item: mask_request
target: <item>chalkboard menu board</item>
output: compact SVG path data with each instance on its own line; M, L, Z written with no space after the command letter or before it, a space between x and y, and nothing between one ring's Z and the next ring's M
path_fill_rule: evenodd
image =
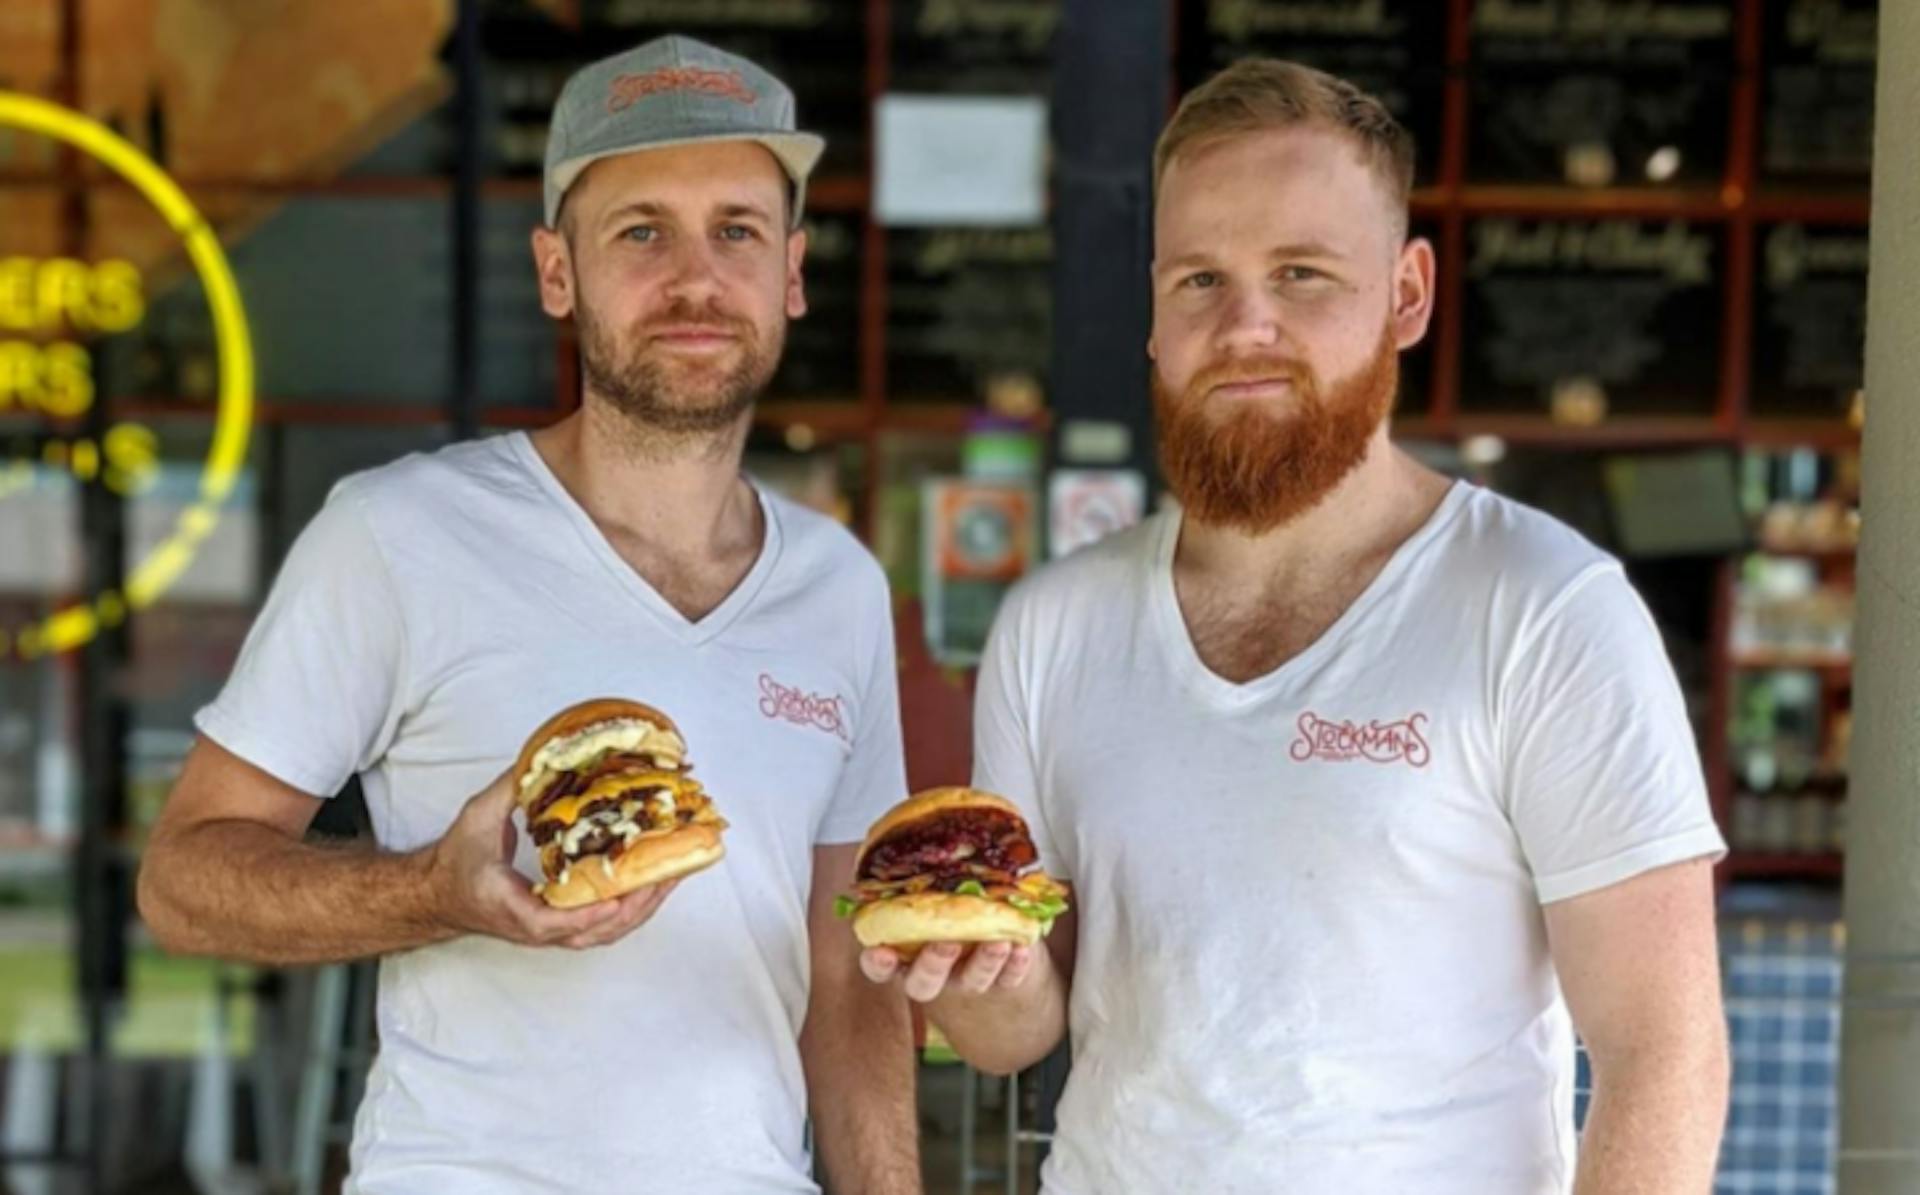
M1705 415L1715 408L1721 305L1721 231L1703 224L1627 220L1543 221L1489 218L1467 225L1461 407L1466 412L1548 414L1573 396L1591 413L1596 399L1612 415Z
M1771 0L1765 6L1761 170L1769 178L1797 181L1864 182L1870 172L1877 16L1875 0Z
M1734 0L1480 0L1474 5L1471 29L1472 74L1468 170L1472 178L1489 181L1635 186L1716 183L1724 172L1735 33Z
M1436 175L1441 151L1441 121L1445 77L1446 5L1429 0L1190 0L1181 8L1179 81L1183 91L1190 90L1222 68L1244 57L1262 55L1297 61L1340 76L1379 98L1416 139L1418 179L1429 180Z
M827 137L827 147L821 168L825 174L856 175L864 169L867 133L864 5L843 0L581 0L581 29L568 29L542 13L490 13L482 26L495 152L504 173L539 174L552 105L567 76L577 67L668 33L681 33L748 57L783 80L795 92L799 126Z
M888 388L891 400L978 400L993 377L1013 372L1045 381L1051 349L1052 237L1046 228L1029 229L934 229L888 234Z
M529 233L544 217L538 200L488 198L480 207L478 317L482 332L477 341L478 367L474 370L483 406L539 407L551 405L559 387L555 323L541 308L538 277L529 243ZM445 249L437 249L431 269L451 281L453 271ZM398 272L390 276L392 289L404 291L417 284ZM446 315L428 308L422 316L445 319Z
M1853 394L1862 385L1867 296L1868 236L1865 228L1825 227L1783 222L1757 229L1751 407L1757 416L1845 416Z
M861 224L857 218L817 215L807 219L808 249L802 272L809 313L788 325L785 357L768 393L773 397L818 400L851 400L858 397L861 260Z
M1062 0L894 0L890 8L892 50L889 89L902 92L1049 95L1051 90L1052 41L1061 16Z

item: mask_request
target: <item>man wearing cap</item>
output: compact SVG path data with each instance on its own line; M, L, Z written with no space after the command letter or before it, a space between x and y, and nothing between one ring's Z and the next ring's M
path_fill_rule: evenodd
M288 966L382 956L378 1052L355 1126L350 1192L815 1192L804 1132L809 1109L822 1170L840 1193L919 1190L907 1017L902 1000L858 981L853 941L830 911L865 827L904 792L890 609L882 571L844 529L754 485L739 470L753 405L779 362L787 320L803 315L801 203L821 139L796 131L792 93L749 61L672 36L583 69L557 103L546 161L545 222L532 239L544 310L578 325L585 388L581 410L554 426L421 454L343 481L293 548L223 693L196 718L201 735L153 833L139 886L142 915L168 949ZM529 732L559 708L597 696L629 696L671 713L731 827L723 863L687 880L574 911L552 910L530 892L531 849L516 840L508 766ZM314 812L354 774L362 780L377 846L326 847L302 841Z

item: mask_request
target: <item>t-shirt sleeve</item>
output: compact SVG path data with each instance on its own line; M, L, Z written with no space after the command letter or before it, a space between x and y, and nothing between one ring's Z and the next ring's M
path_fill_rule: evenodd
M329 500L296 540L246 640L230 678L215 701L198 712L194 724L209 739L297 789L319 797L335 796L352 776L371 767L390 745L401 707L406 644L402 613L389 568L355 493L337 486Z
M1712 816L1698 753L1681 692L1653 619L1617 565L1609 563L1583 573L1543 616L1532 636L1518 646L1502 689L1507 808L1543 904L1595 891L1667 864L1724 853L1725 847Z
M1028 660L1022 658L1023 640L1017 589L994 621L978 672L974 705L973 787L1007 798L1024 811L1043 869L1056 878L1071 879L1071 865L1061 854L1046 817L1031 734L1032 713L1029 701Z
M873 629L864 649L867 678L860 695L850 754L836 796L815 837L818 845L862 842L873 822L907 795L893 619L884 581L875 569L878 617L860 620L862 625Z

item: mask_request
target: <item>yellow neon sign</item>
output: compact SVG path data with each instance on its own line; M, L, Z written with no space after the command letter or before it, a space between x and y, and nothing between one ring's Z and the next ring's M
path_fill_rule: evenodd
M203 287L212 316L220 367L215 428L195 499L164 540L133 567L123 592L106 591L11 634L0 628L0 656L11 650L27 658L68 650L87 642L102 626L117 626L129 614L151 604L185 571L200 543L210 534L243 466L253 413L253 365L250 336L236 284L217 237L178 185L140 150L104 126L79 113L33 96L0 91L0 127L13 127L61 141L111 169L138 190L182 240ZM47 304L63 303L62 310L88 312L99 329L123 326L139 305L137 273L130 281L114 261L87 268L82 262L40 263L27 286ZM97 446L90 459L70 462L83 482L103 467ZM146 429L124 424L108 434L136 440ZM24 266L11 266L11 273L0 269L0 286L15 285ZM7 492L6 478L0 478L0 496Z

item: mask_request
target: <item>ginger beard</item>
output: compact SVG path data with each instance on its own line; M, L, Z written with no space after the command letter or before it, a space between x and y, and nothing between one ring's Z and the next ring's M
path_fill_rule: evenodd
M785 319L776 322L765 345L750 320L711 310L697 315L687 304L677 302L666 311L635 326L624 342L583 303L575 306L583 373L587 386L637 423L672 433L709 433L729 428L752 407L771 381L784 345ZM739 350L730 366L724 359L676 359L670 352L650 345L656 328L710 327L738 338Z
M1390 326L1385 328L1371 360L1325 394L1319 380L1302 361L1271 357L1215 363L1203 368L1176 398L1154 370L1153 393L1161 468L1169 488L1189 516L1204 524L1259 534L1284 525L1315 507L1365 459L1377 429L1390 412L1398 386L1398 350ZM1292 382L1291 406L1277 415L1251 401L1238 410L1216 410L1208 392L1221 384L1283 376Z

